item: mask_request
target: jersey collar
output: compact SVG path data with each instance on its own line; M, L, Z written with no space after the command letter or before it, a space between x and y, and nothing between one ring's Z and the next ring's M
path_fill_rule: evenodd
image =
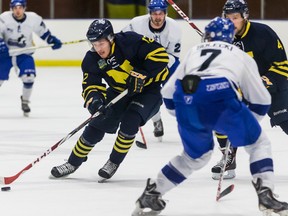
M244 38L247 34L249 30L251 25L250 21L247 20L247 21L244 33L242 34L241 38Z

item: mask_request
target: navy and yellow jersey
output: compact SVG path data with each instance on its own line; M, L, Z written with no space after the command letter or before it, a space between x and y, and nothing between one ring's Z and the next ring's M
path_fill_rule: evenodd
M269 73L276 73L283 76L283 78L288 78L288 63L286 53L283 45L281 41L275 32L268 26L264 24L247 21L246 29L242 36L236 36L233 43L234 44L254 58L256 62L261 76L264 75L269 76Z
M132 32L121 32L115 34L114 41L111 47L111 53L109 57L103 60L93 49L87 52L82 62L83 79L82 86L83 90L82 95L85 101L93 95L101 93L105 98L106 94L106 84L117 92L123 92L127 87L127 79L131 71L134 71L143 74L147 76L144 89L159 88L162 82L166 80L168 73L167 65L169 61L169 58L165 48L153 40L142 35Z

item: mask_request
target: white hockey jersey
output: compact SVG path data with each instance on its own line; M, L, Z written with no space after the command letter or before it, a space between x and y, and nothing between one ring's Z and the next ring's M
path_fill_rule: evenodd
M12 49L16 49L34 46L33 39L33 32L40 37L48 31L43 21L42 17L33 12L25 12L27 18L23 22L19 22L14 19L12 15L12 11L5 11L0 16L0 38L4 39L5 42L10 50ZM30 54L34 52L30 50L29 51L13 52L13 55Z
M239 98L239 100L242 100L242 95L236 90L241 89L243 96L248 103L259 105L270 105L271 101L271 96L263 84L258 71L258 68L254 59L234 45L219 41L202 43L191 48L179 66L162 89L162 94L165 99L173 99L173 95L175 91L175 82L177 79L182 80L185 75L190 74L196 75L201 77L201 79L217 78L223 77L227 78L235 88L235 91ZM261 117L256 115L256 119L260 120Z
M169 55L172 55L180 59L181 43L182 31L177 22L171 18L166 16L165 21L166 19L166 25L162 32L152 32L149 27L150 16L151 15L147 14L145 15L139 16L132 19L129 25L122 29L122 31L133 31L153 39L162 45L166 50ZM168 67L169 67L174 64L173 63L173 58L169 57L170 59Z

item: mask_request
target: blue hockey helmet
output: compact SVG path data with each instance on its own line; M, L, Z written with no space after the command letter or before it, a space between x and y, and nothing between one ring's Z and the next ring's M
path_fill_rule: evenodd
M165 13L167 12L167 8L168 6L166 2L166 0L151 0L148 6L149 12L149 13L160 10L165 12Z
M233 22L229 19L224 18L216 17L205 27L205 32L203 37L204 41L222 41L230 43L232 43L234 38L234 30L235 28Z
M10 4L10 8L12 8L16 6L23 6L25 8L27 4L26 0L11 0Z
M113 27L110 21L106 19L95 19L90 25L86 34L87 39L91 42L94 42L99 40L103 38L107 38L110 42L113 39L114 33Z
M223 7L222 13L222 17L225 18L226 16L226 14L236 13L240 13L243 18L247 19L249 16L249 11L247 2L244 0L227 0Z

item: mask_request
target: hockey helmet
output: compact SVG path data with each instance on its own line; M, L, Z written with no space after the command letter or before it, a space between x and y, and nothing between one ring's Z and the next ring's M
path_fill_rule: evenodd
M90 25L86 34L87 39L91 42L94 42L99 40L103 38L107 38L110 42L113 39L114 33L112 25L110 21L106 19L95 19Z
M23 6L25 8L27 4L26 0L11 0L10 4L10 8L12 8L16 6Z
M204 41L222 41L230 43L232 43L234 38L234 30L235 28L233 22L229 19L224 18L216 17L205 27L205 32L203 37Z
M243 18L246 19L249 17L249 11L247 2L244 0L227 0L223 7L222 16L224 19L226 16L226 14L236 13L240 13Z
M151 0L148 6L149 12L149 13L160 10L165 12L165 13L167 12L167 8L168 6L166 2L166 0Z

